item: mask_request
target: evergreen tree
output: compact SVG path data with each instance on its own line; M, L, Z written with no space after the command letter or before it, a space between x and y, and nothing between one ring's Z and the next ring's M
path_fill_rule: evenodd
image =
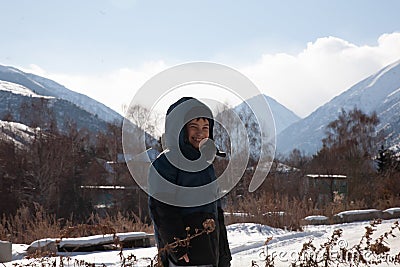
M384 148L384 146L382 145L378 152L378 155L376 160L377 164L377 168L379 173L383 173L387 171L389 169L392 164L391 163L391 154L390 150Z

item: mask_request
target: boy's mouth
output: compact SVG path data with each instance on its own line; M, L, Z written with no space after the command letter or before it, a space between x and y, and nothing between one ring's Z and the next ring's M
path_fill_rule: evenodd
M192 138L193 142L197 148L199 147L200 143L203 139L201 138L193 138L193 140Z
M197 148L199 148L204 142L207 138L195 137L191 139L192 141L192 145L193 145Z

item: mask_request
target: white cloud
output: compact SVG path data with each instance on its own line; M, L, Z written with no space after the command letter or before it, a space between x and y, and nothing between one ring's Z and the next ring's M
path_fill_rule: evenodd
M243 73L253 80L258 87L265 93L274 98L301 116L306 116L318 107L363 79L389 64L400 59L400 33L393 33L380 36L375 46L359 46L335 37L324 37L309 43L303 51L295 55L283 53L275 54L264 54L258 62L239 68Z
M67 88L86 95L106 105L120 113L123 114L123 105L128 105L138 89L149 79L154 75L167 68L166 64L162 61L158 61L156 62L147 62L137 69L129 68L123 68L117 69L108 73L103 73L95 75L77 75L54 73L47 71L36 65L32 64L27 68L21 68L26 72L33 73L53 80L63 85Z
M274 54L263 54L257 62L243 66L233 66L248 77L266 94L272 97L302 117L308 115L315 109L358 82L389 64L400 59L400 33L382 34L377 41L376 45L371 46L365 45L357 45L336 37L327 37L319 38L313 42L306 44L304 50L297 54L280 53ZM144 63L138 68L120 68L110 72L93 75L77 75L54 73L43 69L36 65L31 65L23 70L52 79L70 89L87 95L122 113L122 104L128 105L136 92L144 82L157 73L169 67L164 61L160 61Z

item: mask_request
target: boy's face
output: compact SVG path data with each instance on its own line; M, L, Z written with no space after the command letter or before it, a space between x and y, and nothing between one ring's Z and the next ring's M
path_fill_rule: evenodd
M192 120L188 122L186 128L187 128L187 132L188 140L193 147L197 149L199 149L200 142L204 139L209 137L209 123L208 119L201 118L197 118Z

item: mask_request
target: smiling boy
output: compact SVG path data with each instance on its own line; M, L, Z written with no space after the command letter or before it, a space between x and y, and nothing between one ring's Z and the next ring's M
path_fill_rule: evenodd
M199 236L191 240L188 247L179 246L173 250L163 253L162 258L164 266L211 266L230 266L231 257L227 240L222 211L219 205L219 201L213 201L207 204L191 207L184 207L172 205L158 200L157 194L161 194L160 190L155 189L149 198L149 204L150 212L153 222L157 244L160 249L168 243L175 242L176 238L183 239L187 237L187 227L190 227L189 234L193 235L197 229L203 229L202 223L208 219L213 219L216 223L216 227L213 232ZM154 161L150 170L149 181L158 175L171 183L184 187L195 187L207 185L216 179L213 164L208 164L204 169L191 171L184 166L178 166L169 161L181 155L186 159L195 162L202 156L201 148L206 141L213 139L213 130L214 122L211 110L203 103L193 98L186 97L180 99L168 109L165 125L166 130L165 134L166 138L164 152Z

